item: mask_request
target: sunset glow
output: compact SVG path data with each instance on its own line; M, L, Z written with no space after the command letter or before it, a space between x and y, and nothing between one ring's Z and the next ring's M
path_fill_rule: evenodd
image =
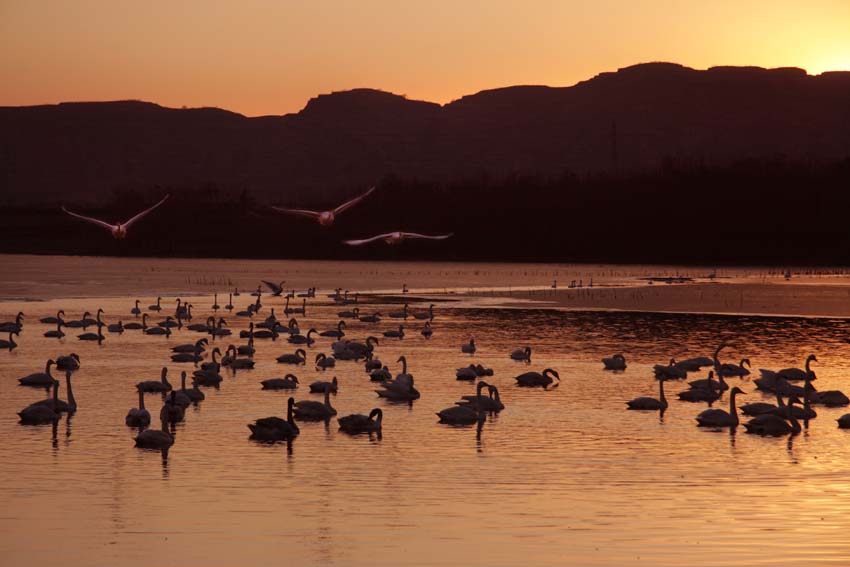
M395 3L386 1L295 3L252 0L237 4L219 1L154 2L142 4L126 1L106 2L89 0L77 2L5 2L0 7L0 105L27 105L76 100L142 99L168 106L219 106L251 116L295 112L318 93L368 86L442 103L479 90L517 84L570 85L604 71L647 61L672 61L700 69L718 65L798 66L812 73L850 68L850 3L840 0L809 2L779 1L698 3L666 1L631 3L609 0L594 3L545 1L526 3L500 1Z

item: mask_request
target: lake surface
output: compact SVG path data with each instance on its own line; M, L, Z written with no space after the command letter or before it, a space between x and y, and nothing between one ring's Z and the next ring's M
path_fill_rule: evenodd
M685 383L668 382L669 410L664 414L625 411L625 400L658 392L651 365L712 352L721 339L730 341L724 361L749 357L755 369L800 366L808 353L817 353L817 389L850 389L850 323L842 318L771 317L576 311L544 308L534 303L501 308L495 298L436 295L432 339L421 337L422 321L407 320L404 340L381 338L376 355L398 373L397 357L406 355L422 397L410 406L380 401L361 363L338 361L334 371L277 364L276 356L296 349L284 340L258 340L255 370L228 371L220 389L205 388L206 400L189 409L168 454L134 448L136 430L124 426L126 411L137 404L134 383L156 379L166 364L173 384L185 366L169 362L169 348L202 336L183 329L166 338L129 331L98 344L78 341L72 328L64 339L45 339L39 319L63 307L69 320L102 306L108 321L129 320L135 298L146 308L159 295L179 294L194 305L195 323L211 313L212 291L227 292L227 283L192 283L191 274L213 274L219 264L247 291L261 278L296 280L299 290L313 282L323 287L300 319L302 330L335 328L341 309L326 296L332 288L398 290L414 276L428 289L545 285L551 278L608 271L611 281L674 272L676 268L636 267L624 270L554 266L379 264L368 266L299 263L298 274L286 264L221 260L179 261L179 270L144 270L145 260L66 260L29 265L22 257L3 257L27 265L0 278L0 296L45 299L0 301L0 321L9 321L20 308L28 315L16 349L0 355L0 564L33 565L61 561L67 565L484 565L845 565L850 552L850 432L837 429L835 419L849 410L817 406L818 416L798 437L772 439L697 428L693 417L706 406L674 400ZM308 391L310 381L338 376L340 387L332 402L341 415L384 410L383 436L347 436L332 423L304 423L292 445L252 443L246 425L259 417L285 414L287 393L261 391L259 381L294 371L302 382L295 399L322 399ZM47 357L78 352L83 362L73 381L79 410L55 428L19 426L16 411L44 396L43 391L17 386L17 377L42 370ZM435 413L474 391L474 384L455 380L455 369L477 361L492 368L506 409L477 428L439 425ZM517 388L514 375L548 367L560 371L561 386L549 390ZM348 321L347 337L361 339L397 327L398 320L386 318L377 324ZM361 297L363 312L398 310L401 296ZM630 365L624 373L603 372L599 358L623 351ZM216 344L245 344L238 336L249 320L224 313L235 336L215 340ZM749 379L729 381L748 392L738 402L773 400L757 391ZM530 365L509 360L509 351L529 344L534 351ZM283 299L264 296L260 320L274 307L281 319ZM28 295L19 273L42 273ZM320 337L307 353L329 352L332 339ZM145 400L154 417L161 406L160 395L148 394ZM409 298L414 311L423 310L432 300L414 295ZM472 335L479 349L473 357L459 351ZM246 293L233 300L238 310L255 300ZM163 314L174 312L174 297L166 298ZM729 407L726 395L715 407Z

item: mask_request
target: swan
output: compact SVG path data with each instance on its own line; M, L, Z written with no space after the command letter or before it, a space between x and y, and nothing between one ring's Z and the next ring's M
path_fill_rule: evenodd
M205 399L205 394L199 388L197 382L193 382L193 386L191 389L185 390L184 394L185 393L193 403L197 403Z
M150 425L151 416L144 404L144 391L138 388L139 401L138 408L131 408L125 418L125 425L132 427L144 427Z
M488 387L489 397L483 397L475 395L465 395L461 397L461 401L456 403L456 405L470 405L480 407L485 411L494 412L499 412L505 408L504 404L501 402L499 392L496 386L490 385Z
M172 386L167 378L168 368L164 366L161 371L161 379L158 381L153 380L143 381L137 384L137 388L138 388L145 392L166 392L172 390Z
M440 423L463 425L473 424L485 420L485 414L483 408L483 397L481 393L484 388L490 385L481 380L477 385L476 390L476 399L480 401L473 405L455 405L442 410L436 414L439 418Z
M0 332L14 332L19 333L23 328L24 312L18 312L16 316L15 321L9 322L0 323Z
M431 322L430 321L426 321L422 330L421 329L421 334L427 339L431 337L433 334L433 330L431 326Z
M385 389L375 391L380 397L395 401L412 401L420 398L420 392L414 386L414 380L412 376L408 375L407 379L402 381L397 380L384 382L379 384Z
M221 356L221 352L219 348L215 347L211 353L211 362L206 362L201 364L201 371L208 371L219 372L221 368L221 363L217 360L217 356Z
M142 323L135 322L131 322L124 325L125 331L126 329L133 330L143 330L143 331L147 329L147 321L148 313L144 313L142 316Z
M660 365L655 365L653 368L656 378L661 380L676 379L683 379L687 377L687 372L683 369L677 366L675 359L671 358L668 366Z
M294 344L305 344L310 345L315 342L311 335L317 332L314 328L310 328L306 336L299 334L293 334L287 339L289 343Z
M701 368L713 366L714 362L711 358L703 356L704 357L698 357L681 360L676 364L687 372L695 372L701 370Z
M240 335L239 333L240 338L253 338L254 336L254 323L250 321L248 330L244 330L240 331Z
M190 343L178 345L171 348L171 351L175 353L190 353L203 352L209 343L209 339L205 337L200 339L194 343Z
M406 302L403 306L401 311L390 312L389 315L390 318L399 318L408 319L408 314L409 306Z
M367 416L360 414L352 414L338 419L339 429L344 432L350 434L355 434L381 431L382 427L382 410L378 408L374 408Z
M223 380L223 379L218 370L209 369L211 370L197 370L193 372L193 382L201 385L218 387Z
M620 371L626 369L626 361L625 357L621 354L616 354L612 356L604 358L602 360L605 370L609 370Z
M528 345L523 349L516 349L510 354L510 358L517 361L531 362L531 349Z
M330 388L326 387L324 393L324 402L320 402L309 400L299 401L294 404L294 415L297 419L304 420L327 420L337 414L337 410L332 407L330 403Z
M50 423L54 423L60 419L61 414L50 406L36 403L23 408L18 414L20 419L20 423L24 425L37 425ZM58 387L58 381L56 381L54 387L54 393Z
M214 338L218 336L228 336L232 334L231 330L223 328L227 323L223 318L219 318L218 322L215 327L210 330L210 333Z
M338 317L343 318L348 318L359 319L359 307L356 307L349 311L342 311L337 313Z
M332 382L322 381L316 381L310 384L309 388L311 393L320 393L324 392L326 388L329 388L331 392L336 393L338 392L338 382L337 377L333 377Z
M690 381L688 383L691 389L699 389L722 392L729 389L728 383L726 383L722 374L718 374L720 380L716 381L713 379L714 375L714 371L709 371L707 378Z
M65 315L65 311L60 309L55 317L47 317L40 319L40 322L44 324L56 324L63 320L63 316Z
M403 339L405 335L404 329L404 325L399 325L398 330L388 330L383 332L383 336L390 338L396 338Z
M276 317L274 308L272 308L270 315L260 322L256 324L257 328L273 329L277 329L279 327L279 323ZM253 329L253 323L251 323L252 327Z
M300 431L293 417L293 407L295 402L294 398L290 397L287 402L287 416L286 420L276 417L270 417L257 419L254 424L249 424L248 427L251 431L251 439L263 441L274 441L290 439L298 435Z
M339 321L336 330L329 330L319 333L319 335L324 337L341 338L346 335L344 331L346 325L344 321Z
M827 407L840 407L850 404L850 399L845 394L838 390L831 390L827 391L823 391L814 393L811 402L823 405Z
M18 379L20 384L19 385L37 387L51 387L55 380L51 374L51 366L55 364L55 360L49 359L46 364L44 373L34 373Z
M47 338L61 338L65 336L65 333L61 330L64 323L65 322L60 319L56 322L57 328L54 330L47 331L42 335Z
M272 292L272 296L280 296L283 291L283 285L286 281L282 281L278 284L270 281L265 280L261 280L263 284L265 284Z
M149 311L154 311L159 312L162 310L161 306L161 302L162 298L161 297L157 297L156 304L150 305L148 308Z
M234 345L229 345L226 350L224 355L221 360L221 366L228 366L235 360L236 356L235 352ZM233 353L231 356L231 351Z
M56 359L56 366L57 370L68 370L75 371L79 369L81 365L81 361L79 356L75 352L70 354L61 356Z
M850 414L844 414L837 419L839 429L850 429Z
M183 408L187 407L191 404L192 400L188 393L186 386L186 381L187 375L186 371L181 371L181 388L176 393L174 400L175 403Z
M107 325L107 330L111 333L115 333L122 334L125 329L122 321L120 320L115 324L111 324Z
M528 372L520 375L515 378L519 386L526 387L541 387L546 388L553 383L553 379L560 381L560 378L558 372L550 368L545 368L542 373L534 372Z
M286 374L284 378L274 378L261 381L262 389L267 390L294 389L297 388L299 381L297 377L293 374Z
M335 366L336 359L332 357L327 357L324 353L320 353L316 355L315 362L317 369L326 370L324 369L336 367Z
M640 410L663 411L667 409L668 403L665 397L663 386L665 380L658 380L659 386L659 399L648 397L639 397L626 402L628 410Z
M478 376L475 365L471 365L467 367L458 368L456 371L456 380L468 380L472 381L477 380Z
M802 420L810 420L817 417L816 411L810 408L809 403L808 396L804 396L804 403L803 407L786 405L782 399L781 394L777 394L777 398L778 402L777 406L761 414L771 414L783 418L787 417L790 411L794 418Z
M419 233L398 231L381 234L366 238L360 239L344 240L343 243L350 246L359 246L380 240L389 245L396 245L401 243L405 240L414 239L437 240L445 240L453 236L453 233L449 233L440 235L428 235Z
M287 333L291 335L298 334L300 333L300 328L297 319L293 318L290 318L285 327L278 322L275 326L275 330L279 333Z
M146 216L165 202L171 196L168 193L164 198L154 205L146 209L135 215L126 221L113 224L91 217L86 216L67 210L64 205L61 207L62 211L69 215L104 228L108 230L114 239L122 239L126 238L129 229L137 222Z
M131 314L137 317L141 314L141 310L139 306L140 302L141 301L137 299L136 301L135 299L135 305L130 311Z
M461 353L474 354L476 351L476 347L475 343L474 338L470 338L469 342L461 345Z
M159 335L170 336L171 334L170 325L167 324L172 320L171 316L166 316L166 326L164 327L157 326L148 328L143 330L143 333L147 335L154 335L161 336Z
M90 320L91 312L85 311L82 318L79 320L74 320L66 321L63 325L69 328L85 328L89 326L91 319Z
M708 388L692 388L678 393L678 398L683 401L692 402L708 402L709 405L718 399L722 396L722 392L716 389Z
M174 437L167 431L167 420L161 420L161 430L151 429L147 429L141 432L135 439L136 446L141 448L158 449L162 449L170 447L174 442Z
M363 193L345 202L333 209L320 211L273 206L271 208L282 213L310 218L316 220L321 226L326 227L333 224L337 216L359 203L374 191L375 187L373 186Z
M365 339L365 344L352 341L338 341L332 344L335 358L342 360L355 360L368 357L373 351L375 346L379 344L378 338L370 336Z
M434 304L430 304L428 310L424 312L418 312L413 315L415 319L419 320L423 320L434 321L434 311L433 313Z
M392 380L392 376L391 372L387 366L383 366L382 368L373 370L370 373L370 381L377 382L384 382Z
M44 405L48 406L53 410L57 412L62 412L73 413L77 411L77 406L71 385L71 371L66 371L66 388L68 391L68 402L58 399L59 382L54 380L53 389L53 397L37 402L32 405Z
M818 362L816 355L810 354L805 361L805 370L797 368L788 368L777 371L775 375L789 381L811 380L811 371L810 366L811 362Z
M735 427L739 424L739 420L736 407L736 395L746 393L738 387L733 387L730 391L730 407L729 412L719 409L708 409L703 411L695 418L699 427Z
M718 377L743 377L749 375L751 371L746 367L750 367L750 362L748 358L743 358L738 365L730 363L722 364L718 373Z
M799 403L799 399L792 396L788 401L786 408L786 413L784 417L780 417L774 414L764 414L756 416L744 424L747 433L765 436L782 436L790 434L794 435L802 431L799 423L794 416L793 408L795 403Z
M176 391L172 391L169 397L161 409L160 418L162 421L166 421L173 424L183 421L185 414L185 409L176 403Z
M285 354L278 356L276 360L278 363L293 364L306 364L306 352L302 349L297 349L294 354Z
M234 370L245 369L253 369L255 365L255 361L245 358L234 358L229 365L230 368ZM237 350L233 346L232 351L235 355Z
M381 313L376 311L371 315L363 316L359 318L360 321L366 323L377 323L381 321Z
M233 293L229 293L229 297L228 304L224 306L226 310L231 311L234 309L232 302Z
M97 313L97 317L95 323L97 326L97 333L84 333L78 336L79 340L91 341L95 341L102 342L105 338L102 333L102 328L105 326L101 319L102 311L100 308Z
M254 346L254 342L253 338L250 338L247 345L240 345L237 349L237 354L244 356L253 356L256 352Z

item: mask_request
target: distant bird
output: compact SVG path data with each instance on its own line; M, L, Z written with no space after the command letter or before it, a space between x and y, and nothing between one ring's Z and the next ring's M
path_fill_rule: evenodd
M733 387L730 391L730 408L728 412L720 409L707 409L700 413L696 418L699 427L736 427L739 423L736 406L736 395L746 393L738 387Z
M376 187L371 187L364 193L344 203L333 209L324 211L317 211L273 206L272 209L287 214L296 215L314 219L322 226L329 226L334 223L336 216L344 212L357 204L364 199L374 191Z
M475 343L474 338L470 338L469 342L461 345L461 353L474 354L476 351L476 347Z
M165 449L171 446L174 442L174 437L167 431L167 420L162 420L160 430L152 429L147 429L141 432L135 439L136 446L141 448L158 449Z
M56 359L56 368L59 370L68 370L75 371L79 369L81 364L80 357L75 352L70 354L61 356Z
M272 292L272 296L280 296L283 291L283 285L286 281L282 281L278 284L270 281L262 280L262 283L266 285Z
M337 415L337 410L331 406L329 397L330 393L330 388L326 387L324 393L324 401L321 403L316 401L310 400L299 401L294 404L294 414L297 419L302 420L327 420L336 415Z
M625 370L627 365L625 358L622 354L616 354L611 357L607 357L602 359L604 366L604 370Z
M430 321L426 321L421 333L425 338L430 338L433 334L433 330L431 326L431 322Z
M523 349L516 349L510 354L510 358L517 361L524 361L531 362L531 348L527 346Z
M519 386L526 387L541 387L546 388L556 380L560 381L559 373L551 368L545 368L542 373L534 372L528 372L518 376L515 378Z
M350 246L358 246L370 243L375 241L382 240L389 245L396 245L405 240L412 239L441 240L445 240L453 236L453 233L438 235L428 235L417 233L396 231L394 232L386 233L363 239L345 240L344 243Z
M299 380L294 374L286 374L284 378L274 378L261 381L262 389L267 390L296 389L298 386Z
M638 410L663 411L667 409L668 403L665 397L663 388L664 380L660 378L659 383L659 398L657 399L649 397L639 397L626 402L628 410Z
M163 199L151 207L139 213L123 223L111 224L98 219L78 214L68 210L62 205L63 212L77 218L88 222L109 230L113 238L118 239L123 239L127 237L127 232L131 226L140 220L165 202L171 195L166 195Z
M62 319L65 314L64 310L58 310L56 317L47 317L40 319L40 322L46 324L57 324Z
M23 325L24 313L19 311L16 316L15 321L9 322L0 323L0 332L12 332L19 333L23 329Z
M277 357L277 362L287 364L306 364L306 352L302 349L297 349L294 354L284 354Z
M276 441L290 439L299 434L299 428L293 418L293 407L295 402L294 398L290 397L287 403L287 417L285 420L276 416L257 419L254 424L249 424L248 427L251 431L251 439L261 441Z
M338 419L339 427L344 433L354 434L381 431L382 427L382 410L378 408L374 408L368 416L360 414L352 414Z
M338 381L337 377L333 377L332 382L322 381L316 381L310 384L309 388L311 393L323 393L327 387L331 392L336 393L338 392Z
M13 340L13 335L18 335L18 332L9 332L9 341L4 340L0 340L0 350L4 349L8 349L10 351L17 347L17 343Z
M161 378L159 381L151 380L138 383L137 388L144 392L166 392L172 390L172 386L167 378L167 374L168 370L167 367L163 367L161 371Z
M144 405L144 391L140 388L138 388L139 402L139 408L131 408L125 418L125 425L133 427L146 426L150 424L151 417L150 414Z
M50 372L51 366L55 364L54 360L51 359L46 362L45 372L41 373L34 373L18 379L20 384L19 385L37 387L51 387L55 380Z

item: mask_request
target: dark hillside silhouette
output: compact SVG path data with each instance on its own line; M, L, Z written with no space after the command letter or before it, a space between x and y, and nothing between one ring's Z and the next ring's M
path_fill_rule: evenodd
M719 168L741 160L780 156L796 162L830 163L850 156L850 72L809 76L800 69L764 69L752 67L719 67L700 71L669 63L650 63L605 73L568 88L518 86L481 92L442 106L365 88L315 97L298 114L249 118L219 109L170 109L143 102L70 103L48 106L0 108L0 204L106 203L115 191L147 191L156 186L193 189L209 185L247 188L257 201L308 205L344 197L389 176L440 184L487 176L496 179L528 174L554 179L567 170L581 176L604 174L624 175L657 170L665 161Z

